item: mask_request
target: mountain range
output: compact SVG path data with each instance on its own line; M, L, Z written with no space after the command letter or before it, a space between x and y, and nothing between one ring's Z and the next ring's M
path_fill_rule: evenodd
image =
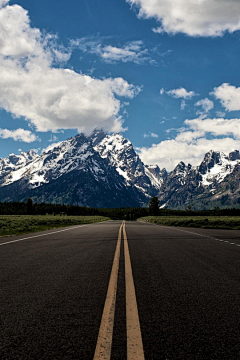
M130 141L119 134L110 135L101 130L96 130L89 136L79 134L71 138L49 147L40 154L33 151L23 152L19 155L11 154L6 159L0 159L0 201L25 201L30 197L36 202L45 202L71 204L82 206L99 207L145 207L153 196L157 196L160 202L160 208L185 209L188 205L193 209L207 209L217 207L240 207L240 154L238 150L231 152L227 155L221 152L208 151L199 166L195 167L181 162L169 173L155 165L150 166L143 163Z

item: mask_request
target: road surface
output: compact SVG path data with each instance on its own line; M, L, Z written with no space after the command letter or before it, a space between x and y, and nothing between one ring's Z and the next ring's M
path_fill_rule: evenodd
M147 223L111 221L102 223L80 226L0 239L0 359L5 360L38 360L42 359L61 360L125 359L130 360L211 359L240 359L240 231L214 230L166 227Z

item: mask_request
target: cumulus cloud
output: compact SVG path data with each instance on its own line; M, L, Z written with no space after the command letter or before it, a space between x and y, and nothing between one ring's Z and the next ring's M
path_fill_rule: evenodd
M198 119L186 120L183 122L193 130L196 131L202 131L205 133L210 133L215 136L232 136L237 139L240 139L240 119L236 118L237 119L225 119L221 118L211 119L206 119L196 118Z
M183 33L192 36L200 36L204 37L209 36L213 37L218 36L222 36L226 32L232 33L235 31L240 30L240 2L235 0L170 0L125 0L130 4L139 8L139 17L146 18L154 18L162 24L153 30L157 33L161 33L166 32L170 34Z
M228 111L236 111L240 110L240 87L236 87L231 85L227 83L223 83L220 87L215 87L213 92L212 95L213 95L218 99L219 99L223 107Z
M180 109L183 110L184 110L187 105L186 100L190 99L195 96L197 95L194 91L190 91L188 92L185 88L181 87L180 88L167 91L163 88L160 89L160 95L162 95L165 93L169 96L174 97L172 98L182 99Z
M132 62L138 64L152 63L153 64L157 62L153 59L151 57L148 49L146 49L142 40L128 42L128 43L122 46L114 46L107 44L103 43L105 39L103 38L86 37L76 40L72 40L71 43L72 48L76 47L85 52L97 55L104 61L110 63L124 62L122 63Z
M211 151L209 150L222 151L228 153L233 150L240 149L240 119L225 119L221 118L211 119L195 118L197 119L185 120L184 125L186 126L178 129L171 129L168 131L177 130L177 134L174 139L164 140L157 144L153 144L150 148L144 147L139 149L139 154L142 160L147 164L157 164L161 167L166 167L170 172L180 161L184 161L186 164L189 163L196 166L201 162L206 152Z
M56 47L56 37L48 34L44 36L39 29L31 28L27 11L17 5L8 6L2 0L0 12L0 70L1 74L0 91L0 107L11 113L16 117L22 117L35 126L38 131L55 131L59 129L76 129L89 135L94 128L99 127L109 131L121 131L123 120L120 115L121 103L117 97L133 98L141 89L130 84L122 78L97 79L90 76L81 74L68 69L53 67L56 62L66 61L70 55L63 47Z
M190 91L188 92L185 88L181 87L177 89L171 89L173 90L166 91L162 88L160 91L161 96L165 91L166 93L166 94L175 98L191 99L194 96L196 96L196 93L194 91Z
M31 133L31 131L18 128L20 129L12 130L4 129L0 129L0 138L4 139L8 139L10 138L14 140L15 141L20 141L28 143L30 143L35 141L39 141L39 139L35 134Z
M202 107L202 111L197 111L197 114L201 115L203 117L207 116L208 112L214 108L214 104L213 101L212 101L207 98L203 99L195 103L195 106L200 106Z

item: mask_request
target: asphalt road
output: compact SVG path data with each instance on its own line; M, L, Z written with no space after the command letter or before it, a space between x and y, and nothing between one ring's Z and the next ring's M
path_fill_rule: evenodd
M0 359L5 360L21 359L30 360L50 359L93 360L102 322L102 317L120 229L121 221L110 222L88 225L0 239ZM131 262L145 360L196 359L218 359L222 360L240 359L240 231L214 230L165 227L146 223L126 222L125 227ZM125 266L126 261L124 231L121 231L121 237L117 286L111 352L111 359L140 359L140 357L130 357L127 336L127 318Z

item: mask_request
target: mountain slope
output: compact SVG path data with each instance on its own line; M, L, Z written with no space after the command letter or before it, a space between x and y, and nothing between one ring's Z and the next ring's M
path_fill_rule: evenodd
M167 173L165 169L161 172L158 166L153 167L145 166L134 149L132 143L120 134L107 135L103 136L103 132L99 131L95 131L92 136L94 148L100 155L102 158L107 159L112 166L115 167L119 174L125 178L128 184L130 184L134 186L148 198L155 196L161 185Z

